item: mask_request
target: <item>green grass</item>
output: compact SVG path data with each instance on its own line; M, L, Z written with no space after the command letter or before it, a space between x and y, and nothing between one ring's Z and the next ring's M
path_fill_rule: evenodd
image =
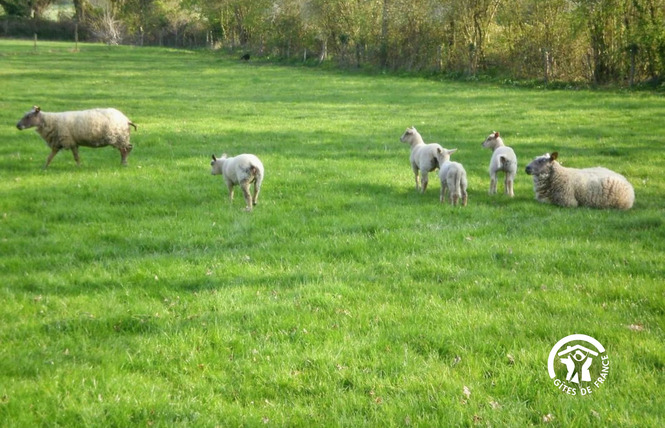
M606 91L546 91L396 77L346 74L304 68L246 64L212 53L83 44L75 54L69 44L40 42L36 53L30 42L2 40L0 48L0 296L0 426L236 426L240 425L445 426L662 426L665 418L665 333L665 179L665 99L657 94ZM41 170L49 151L34 130L18 131L13 125L35 104L51 112L113 105L139 125L127 169L115 149L81 149L82 165L77 168L69 151L58 154L48 170ZM556 149L567 167L605 166L624 174L635 186L636 204L629 212L561 208L537 203L524 167L531 158ZM591 335L605 345L613 367L605 385L591 396L574 398L557 390L547 375L547 354L560 338L577 332ZM455 208L438 203L439 184L434 173L426 195L415 194L406 145L398 137L412 124L429 140L460 151L452 158L464 164L469 176L469 207ZM240 194L230 206L221 178L209 174L210 154L257 153L267 171L259 206L247 214ZM490 131L499 130L521 159L513 198L487 196L489 152L479 146Z

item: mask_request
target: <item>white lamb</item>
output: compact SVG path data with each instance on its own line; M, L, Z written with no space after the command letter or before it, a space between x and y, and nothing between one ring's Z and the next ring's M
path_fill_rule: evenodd
M262 163L254 154L243 154L230 158L224 153L220 159L212 154L211 171L211 175L223 175L225 181L228 188L230 201L233 201L234 191L234 185L240 185L246 204L246 210L251 212L253 206L257 204L257 200L261 187L264 176L264 168ZM250 183L254 183L253 195L250 195Z
M440 166L439 175L441 183L440 202L444 203L446 191L450 191L451 205L457 205L460 197L462 198L462 206L467 206L467 176L464 167L459 162L450 162L450 155L458 150L457 149L447 150L442 148L437 150L437 159Z
M428 173L436 169L439 165L437 159L437 149L443 149L440 145L435 143L429 144L425 144L421 136L414 127L409 127L400 138L401 142L410 144L411 149L410 160L411 166L415 176L415 183L416 191L420 191L424 193L428 184ZM422 189L419 184L418 175L420 170Z
M493 151L489 166L490 182L489 195L497 194L497 174L500 170L505 172L505 193L511 197L514 197L514 180L517 170L517 158L512 148L505 146L499 132L492 132L482 144L482 147L490 149Z
M533 176L535 196L538 201L566 207L584 206L598 208L614 208L626 210L631 208L634 202L634 189L624 176L605 168L599 167L583 169L567 168L560 165L556 160L558 156L557 152L536 157L526 168L526 173Z
M121 165L127 165L127 158L133 147L130 143L130 126L137 127L123 113L113 108L49 113L41 111L40 107L34 106L16 125L19 130L35 127L37 131L52 151L48 157L44 168L48 167L55 155L62 149L71 149L76 163L80 165L78 146L96 147L113 146L121 152Z

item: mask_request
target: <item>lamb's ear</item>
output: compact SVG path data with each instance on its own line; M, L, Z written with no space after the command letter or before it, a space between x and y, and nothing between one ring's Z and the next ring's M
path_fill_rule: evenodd
M447 152L449 155L454 153L459 150L456 148L454 149L447 150Z
M437 150L436 148L438 154L442 154L443 152L442 148L438 147L437 146Z
M496 131L494 133L494 138L496 138L500 137L500 133Z
M552 154L551 152L550 158L550 162L556 160L558 157L558 152L553 152Z
M41 111L41 108L38 106L33 106L33 111L34 109L35 113L37 113Z
M217 159L215 155L213 153L212 157L213 161L216 161Z

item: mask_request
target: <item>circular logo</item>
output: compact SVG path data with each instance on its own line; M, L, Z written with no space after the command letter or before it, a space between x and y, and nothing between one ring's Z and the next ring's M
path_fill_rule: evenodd
M610 362L603 345L592 337L582 334L574 334L565 337L558 341L551 350L548 359L548 373L557 388L570 395L590 395L604 384L609 374Z

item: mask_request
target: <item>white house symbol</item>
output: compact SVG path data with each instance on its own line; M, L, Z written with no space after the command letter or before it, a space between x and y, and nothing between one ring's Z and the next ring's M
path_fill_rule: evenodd
M560 357L566 355L568 356L559 360L566 365L568 372L565 380L580 384L580 380L578 375L579 371L576 370L576 362L581 362L586 359L581 369L582 374L581 379L583 381L591 381L591 377L589 372L589 368L593 360L589 355L598 356L598 353L583 346L580 345L570 346L557 354Z

